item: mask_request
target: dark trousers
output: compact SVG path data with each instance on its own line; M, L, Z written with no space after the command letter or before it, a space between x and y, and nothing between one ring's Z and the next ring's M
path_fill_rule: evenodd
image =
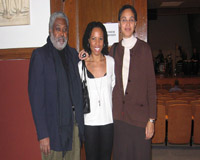
M115 121L114 124L114 139L113 156L113 160L151 160L151 140L146 140L145 137L145 128L144 128L133 126L124 122L120 121Z
M112 149L113 143L113 131L114 129L113 124L107 124L109 125L97 126L89 126L85 125L85 146L86 156L86 160L111 160Z

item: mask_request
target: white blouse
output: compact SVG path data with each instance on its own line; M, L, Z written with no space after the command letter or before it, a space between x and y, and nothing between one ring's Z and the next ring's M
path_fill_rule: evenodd
M90 108L91 112L87 114L84 114L84 121L85 125L95 126L108 124L113 123L112 108L112 92L115 85L115 81L114 64L114 59L110 56L105 55L106 59L106 75L102 77L98 78L89 78L86 73L86 77L88 89L90 100ZM82 62L81 60L78 64L79 71L81 79L85 78L84 77L84 75L82 72Z

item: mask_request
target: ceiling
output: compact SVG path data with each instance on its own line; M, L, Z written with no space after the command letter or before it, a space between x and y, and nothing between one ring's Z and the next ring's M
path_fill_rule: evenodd
M148 0L148 9L156 9L171 8L200 8L200 0ZM182 4L178 5L180 6L174 6L172 5L177 4L177 2ZM163 3L164 6L161 6L161 5L164 1L164 5ZM169 6L165 6L167 5L169 4ZM167 2L168 4L165 3Z

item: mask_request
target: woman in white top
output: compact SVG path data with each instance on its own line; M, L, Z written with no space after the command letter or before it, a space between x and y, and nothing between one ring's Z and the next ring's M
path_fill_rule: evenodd
M80 52L87 52L90 57L85 60L86 70L86 76L88 89L90 100L90 106L91 112L84 115L85 125L85 142L86 160L110 160L111 158L113 142L113 128L112 105L112 91L115 84L114 63L114 59L108 55L108 45L107 34L106 30L104 26L101 22L90 22L87 27L83 37L83 47L85 51ZM82 69L82 61L80 61L78 65L79 67L79 72L82 79L84 75Z

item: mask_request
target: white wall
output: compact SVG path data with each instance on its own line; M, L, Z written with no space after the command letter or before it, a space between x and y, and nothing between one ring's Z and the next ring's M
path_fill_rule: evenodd
M46 39L48 35L48 26L50 14L50 0L30 0L30 25L12 26L10 26L0 27L0 36L1 34L0 43L0 49L18 48L22 48L37 47L44 45L46 43Z

